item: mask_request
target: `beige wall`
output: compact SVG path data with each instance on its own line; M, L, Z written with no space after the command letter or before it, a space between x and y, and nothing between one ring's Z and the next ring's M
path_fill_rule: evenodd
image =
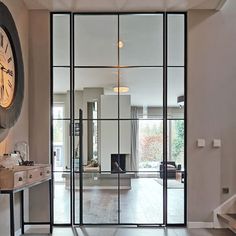
M228 0L224 8L220 12L208 11L190 11L188 14L188 154L188 215L189 221L201 222L206 221L212 221L212 211L223 201L236 193L236 187L235 183L236 177L236 148L236 108L235 103L236 99L235 95L236 85L236 26L236 1L232 0ZM222 147L218 149L213 149L211 143L214 138L220 138L222 141ZM206 148L196 148L196 139L201 138L206 139ZM229 187L230 193L225 195L221 195L221 187Z
M0 143L0 155L6 152L11 152L14 148L14 144L19 141L24 141L29 142L29 129L28 122L29 124L28 111L28 51L28 12L23 2L22 1L8 0L1 0L9 9L15 20L16 26L19 34L22 51L23 56L25 79L25 88L23 105L21 113L19 118L17 122L13 128L11 128L9 133L7 137L4 141ZM7 220L9 216L9 205L8 196L0 195L0 235L2 236L9 235L9 220ZM20 224L19 221L19 197L16 193L16 201L15 205L16 209L16 214L15 214L18 219L16 219L16 229L18 229Z
M50 26L50 15L48 11L30 11L29 16L29 33L30 37L29 42L30 75L31 79L29 86L29 93L30 97L29 108L29 123L30 131L29 129L30 145L29 149L30 151L31 159L38 163L49 163L50 143L50 100ZM30 189L30 218L32 221L41 220L45 220L48 215L48 183L46 183Z

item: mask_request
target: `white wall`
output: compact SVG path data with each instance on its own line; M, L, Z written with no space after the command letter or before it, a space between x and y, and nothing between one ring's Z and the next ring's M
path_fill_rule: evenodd
M15 21L19 36L22 50L24 66L25 84L24 99L21 113L19 118L17 122L14 127L10 129L10 131L8 135L4 141L0 143L0 156L4 153L11 152L14 148L14 144L19 141L24 141L29 142L29 129L28 106L28 78L29 80L28 73L28 12L25 5L22 1L8 0L1 0L9 9ZM0 195L0 236L9 235L9 205L8 196ZM16 220L16 230L20 227L19 217L20 212L19 211L19 196L20 195L16 194L16 203L15 201L16 212L15 216ZM26 205L26 215L27 213L27 207Z
M222 10L218 12L210 11L190 11L188 14L188 144L187 148L188 164L188 219L192 222L212 221L212 210L217 207L220 203L232 195L236 193L236 186L235 182L236 178L236 147L236 98L235 94L236 86L236 0L228 0L226 4ZM214 138L220 138L222 141L222 147L218 149L213 149L211 143ZM202 138L206 139L206 147L201 149L195 147L197 138ZM222 195L221 190L222 186L230 188L230 194Z

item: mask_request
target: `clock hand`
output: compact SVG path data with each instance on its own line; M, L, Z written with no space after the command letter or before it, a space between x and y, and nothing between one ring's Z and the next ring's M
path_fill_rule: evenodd
M3 70L1 70L1 86L0 91L1 95L1 99L3 99L4 83L3 72Z

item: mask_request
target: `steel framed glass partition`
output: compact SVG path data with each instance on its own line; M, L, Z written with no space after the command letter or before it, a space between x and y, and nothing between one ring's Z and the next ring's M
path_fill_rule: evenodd
M54 224L60 225L105 224L140 225L186 225L186 74L186 13L121 13L117 14L101 13L51 13L51 38L52 44L51 61L52 89L51 93L52 117L52 154L54 198Z

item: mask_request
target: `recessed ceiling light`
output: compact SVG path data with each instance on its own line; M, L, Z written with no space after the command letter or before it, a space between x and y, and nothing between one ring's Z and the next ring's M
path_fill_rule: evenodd
M129 88L126 86L122 86L118 87L113 87L113 91L117 93L119 92L120 93L124 93L129 91Z
M121 48L125 47L124 46L124 42L120 40L118 43L118 47Z

